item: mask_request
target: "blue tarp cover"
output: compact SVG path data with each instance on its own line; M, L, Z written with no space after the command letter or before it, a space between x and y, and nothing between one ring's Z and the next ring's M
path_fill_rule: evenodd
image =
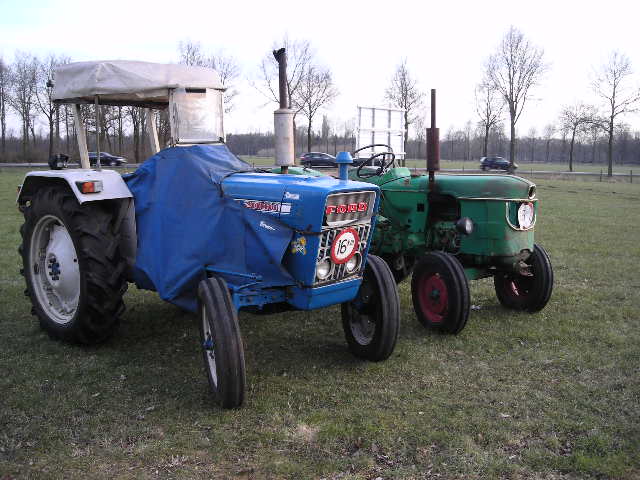
M251 171L252 167L232 154L225 145L197 145L188 147L176 147L165 149L150 158L125 180L135 199L137 238L137 256L133 274L135 283L142 288L157 290L161 298L188 310L195 311L197 307L197 285L205 276L204 267L247 275L258 274L263 278L259 286L268 287L295 284L294 280L282 266L281 261L293 234L290 228L272 216L250 210L231 198L224 196L221 185L224 178L236 172ZM222 274L232 288L249 283L250 279L238 275Z

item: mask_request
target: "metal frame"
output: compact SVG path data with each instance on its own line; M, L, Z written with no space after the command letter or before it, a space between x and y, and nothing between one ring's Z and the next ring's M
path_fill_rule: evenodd
M391 121L391 112L397 112L404 113L405 109L390 107L358 106L357 105L358 113L358 125L356 131L356 150L365 145L380 143L376 138L376 133L387 133L385 144L392 145L391 137L398 135L401 139L402 151L397 152L394 150L397 159L402 160L405 156L404 133L404 118L401 114L401 123L399 128L392 128ZM370 110L372 113L372 122L370 126L362 125L362 110ZM382 125L376 125L376 112L386 112L386 126ZM360 141L361 133L366 133L370 131L371 138L365 141L363 145L360 145ZM368 156L372 154L379 153L374 147L372 151ZM386 150L379 150L381 152Z

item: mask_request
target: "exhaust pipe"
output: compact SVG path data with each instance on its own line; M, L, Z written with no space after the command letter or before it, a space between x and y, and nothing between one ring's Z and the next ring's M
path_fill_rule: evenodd
M431 88L431 127L427 129L427 168L429 176L429 185L431 186L435 180L434 172L440 170L440 153L439 130L436 126L436 90Z
M274 126L275 148L276 165L281 166L281 173L287 174L289 166L294 164L294 139L293 118L294 114L293 110L289 109L289 101L287 89L287 61L285 48L281 48L273 51L274 57L278 63L279 69L279 109L274 112Z

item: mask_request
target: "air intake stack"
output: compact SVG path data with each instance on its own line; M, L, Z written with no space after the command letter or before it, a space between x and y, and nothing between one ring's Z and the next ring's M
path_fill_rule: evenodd
M434 172L440 170L440 153L439 130L436 126L436 90L431 88L431 127L427 129L427 168L429 176L429 185L432 185L435 180Z
M281 173L288 174L288 167L294 164L294 137L293 120L294 112L289 108L289 101L287 87L287 61L285 48L273 51L274 57L278 63L279 69L279 109L274 112L274 128L276 165L281 166Z

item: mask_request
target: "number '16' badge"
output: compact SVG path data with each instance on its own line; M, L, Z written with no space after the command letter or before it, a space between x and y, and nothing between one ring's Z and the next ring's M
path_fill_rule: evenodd
M331 248L331 259L336 264L342 264L348 261L358 250L360 240L357 231L352 228L346 228L339 233L335 238Z

